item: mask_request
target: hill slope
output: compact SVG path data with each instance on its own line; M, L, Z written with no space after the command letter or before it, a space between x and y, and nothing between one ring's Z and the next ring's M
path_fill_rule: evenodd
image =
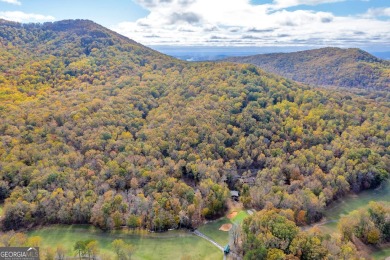
M205 219L214 218L224 213L229 195L228 187L240 190L242 202L249 207L261 208L272 206L288 210L303 223L319 220L326 204L348 192L374 187L387 177L389 170L388 138L389 134L389 109L386 105L354 96L323 90L314 90L282 78L268 74L251 65L203 63L185 63L161 54L88 21L67 21L37 25L23 25L2 21L0 25L0 200L5 200L3 226L6 230L50 223L90 223L103 228L117 228L123 225L160 231L170 228L197 226ZM255 183L244 184L251 176Z
M268 72L275 73L296 81L312 85L333 86L352 88L350 87L358 88L384 90L390 88L390 62L379 59L362 50L358 49L323 48L312 50L289 53L283 53L265 54L243 57L236 57L225 59L228 61L243 63L248 63L256 65Z

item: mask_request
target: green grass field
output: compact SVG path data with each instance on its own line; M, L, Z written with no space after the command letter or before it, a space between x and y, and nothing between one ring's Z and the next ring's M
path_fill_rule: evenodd
M249 214L248 215L247 211L243 210L239 212L238 213L232 220L233 223L237 224L241 224L245 217L246 218Z
M190 259L223 259L223 253L207 241L188 232L179 230L162 233L154 233L144 232L135 234L132 232L121 231L111 232L104 232L91 226L85 225L73 225L69 226L63 225L53 225L55 226L44 227L37 230L28 232L28 236L41 236L43 240L43 248L49 246L54 248L60 244L64 246L69 251L68 255L75 255L76 252L71 250L76 241L81 240L93 239L98 241L101 252L112 254L114 257L111 246L111 242L115 239L121 239L135 246L135 251L132 259L180 259L186 257Z
M177 230L161 233L152 233L145 231L136 232L123 230L119 231L104 232L99 229L89 225L54 225L33 230L28 232L28 236L39 236L43 239L41 248L50 247L54 248L58 245L63 245L68 251L67 255L74 255L77 253L72 249L76 241L81 240L93 239L98 241L100 250L103 253L114 255L111 244L114 239L121 239L135 246L135 251L132 259L180 259L184 258L191 259L222 259L223 255L221 251L209 242L203 239L183 230ZM225 217L208 223L200 227L199 230L223 246L229 242L229 232L221 231L219 229L223 224L230 223L234 223L239 224L248 215L245 211L241 211L231 220Z
M219 228L224 224L231 223L229 219L225 217L216 220L208 223L198 228L198 230L221 245L224 246L229 243L229 232L224 231L220 231Z
M230 219L224 217L214 221L209 222L199 228L198 229L198 230L218 243L223 246L229 243L229 232L224 231L220 231L219 228L224 224L229 224L227 223L235 224L239 225L243 220L244 218L248 216L247 212L243 210L241 210L234 218Z
M371 253L371 257L373 257L373 259L378 260L384 260L388 257L390 256L390 248L387 248L379 250L378 251L373 253L372 255Z

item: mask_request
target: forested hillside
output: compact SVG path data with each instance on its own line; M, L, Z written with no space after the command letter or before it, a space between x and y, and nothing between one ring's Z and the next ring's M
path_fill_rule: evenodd
M390 165L389 151L390 127L388 103L380 103L352 95L311 88L265 73L254 66L223 63L185 63L156 52L88 21L78 21L23 25L2 20L0 28L0 200L5 201L3 229L15 229L50 223L89 223L108 229L124 225L160 231L170 228L195 227L205 220L224 214L230 188L239 189L242 195L240 199L246 206L258 209L275 207L291 212L292 219L300 225L319 220L327 204L348 192L376 187L388 176ZM245 183L252 176L255 182Z
M248 63L256 65L268 72L275 73L296 81L312 85L327 86L332 86L350 88L358 88L370 90L381 90L390 91L390 62L377 58L362 50L358 49L324 48L290 53L281 53L265 54L243 57L232 57L225 60L241 63Z

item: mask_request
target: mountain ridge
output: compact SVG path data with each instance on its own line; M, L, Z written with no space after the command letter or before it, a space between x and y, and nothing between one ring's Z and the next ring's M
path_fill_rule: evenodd
M53 22L35 23L22 23L10 21L4 19L0 19L0 26L8 26L18 28L41 28L45 30L50 30L59 32L64 31L68 33L72 32L76 32L78 34L84 34L89 32L92 30L99 30L103 31L108 32L113 36L117 37L121 39L125 39L133 43L137 43L135 41L117 33L94 22L90 20L86 19L70 19L57 21Z
M253 64L269 72L278 74L296 81L312 85L332 86L350 88L358 88L384 90L390 88L390 62L385 60L380 59L360 49L356 48L343 49L334 47L328 47L324 48L288 53L280 53L262 54L240 57L233 57L225 59L224 61Z

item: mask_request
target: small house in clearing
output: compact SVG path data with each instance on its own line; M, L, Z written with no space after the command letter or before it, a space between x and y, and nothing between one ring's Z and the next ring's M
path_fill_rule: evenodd
M256 181L256 178L254 177L241 177L239 180L241 184L249 184L247 185L251 186L255 185Z
M231 194L231 198L236 201L238 201L239 197L239 192L235 190L231 190L230 192Z

